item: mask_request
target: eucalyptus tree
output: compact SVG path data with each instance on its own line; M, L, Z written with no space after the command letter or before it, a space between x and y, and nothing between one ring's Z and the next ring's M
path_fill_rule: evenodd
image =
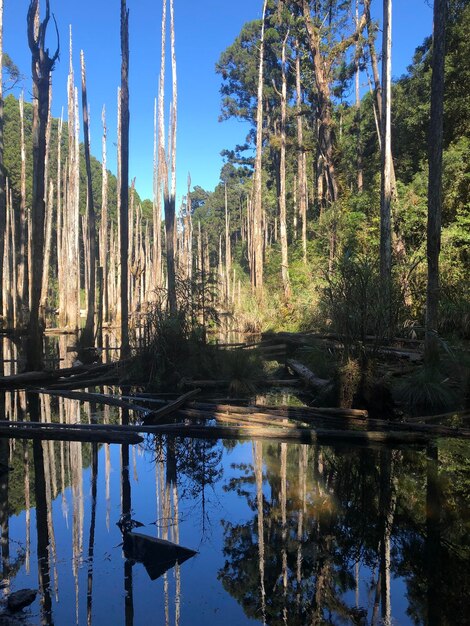
M32 289L31 307L27 348L27 366L31 369L42 369L42 329L40 324L39 313L42 283L44 246L45 194L46 131L48 122L50 77L59 56L60 48L58 30L56 24L56 32L58 41L56 50L51 56L46 45L46 39L47 31L50 20L50 1L46 0L46 10L44 20L39 20L39 0L31 0L27 16L27 23L28 41L32 56L33 96L37 103L33 116L33 183L32 216L32 253L34 260L32 267Z
M344 60L349 50L357 41L364 27L365 21L364 15L358 18L352 29L350 25L350 17L353 13L351 1L325 0L317 0L313 3L308 0L294 0L293 5L299 9L305 28L307 36L307 44L310 52L313 69L316 94L316 113L318 121L318 132L319 148L324 162L326 179L326 195L328 202L333 203L338 199L338 183L335 165L335 140L332 85L335 71Z

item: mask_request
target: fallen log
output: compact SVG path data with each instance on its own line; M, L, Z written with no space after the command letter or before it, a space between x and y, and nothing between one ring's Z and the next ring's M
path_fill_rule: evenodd
M101 378L85 379L77 379L73 378L65 379L48 384L48 388L53 389L61 389L65 390L82 389L93 387L109 386L116 385L116 386L121 385L120 377L116 374L112 374L100 377Z
M301 384L299 379L292 378L290 379L256 379L252 381L255 386L260 387L297 387ZM202 388L209 388L228 387L234 381L228 380L188 380L184 381L185 386L190 386Z
M403 432L352 431L328 429L305 429L293 427L276 428L244 425L243 427L229 426L209 426L178 424L169 424L155 427L145 431L155 434L164 434L182 437L190 437L206 439L275 439L281 441L297 441L301 443L348 441L355 443L372 444L377 443L388 444L413 443L426 444L431 437L423 433Z
M259 414L261 413L242 414L219 412L211 412L192 409L182 409L177 412L179 417L194 419L214 419L217 421L227 421L232 423L261 424L274 427L291 426L303 426L308 427L307 423L294 422L283 416Z
M315 374L309 369L301 363L293 359L289 359L287 362L288 367L301 377L307 383L314 388L319 389L323 388L330 383L330 381L319 377Z
M159 409L150 413L147 412L147 415L143 418L145 423L155 423L161 421L165 417L175 412L183 406L186 402L194 397L202 391L198 388L188 392L184 394L174 401Z
M64 389L42 389L38 390L35 390L29 393L42 394L57 397L62 397L75 400L84 401L92 403L120 407L139 412L149 413L148 407L144 407L133 403L128 402L119 398L105 394L64 390Z
M470 417L470 410L464 411L456 411L438 414L434 415L414 417L407 417L405 422L414 424L415 423L435 421L456 417L460 419L465 419Z
M42 385L47 382L57 381L63 379L80 380L83 374L89 375L93 373L102 372L116 368L118 363L104 364L88 366L83 365L79 365L75 367L65 368L54 370L49 370L28 372L7 376L0 376L0 388L4 389L15 388L23 388L27 386L33 386Z
M429 434L436 437L448 437L470 439L470 430L466 429L427 424L412 424L404 422L391 422L386 420L370 419L362 419L354 417L341 418L326 414L310 415L306 414L300 415L291 414L261 413L240 414L236 412L219 412L187 409L181 412L185 417L204 418L212 417L216 419L220 417L230 417L236 421L250 421L250 419L262 421L262 419L280 421L288 419L309 423L314 422L320 422L322 428L325 424L336 426L346 432L352 426L361 428L363 432L405 432Z
M96 429L92 431L84 428L64 428L63 426L54 428L55 425L44 428L31 427L30 425L19 425L11 421L8 425L0 424L0 438L48 440L73 441L101 443L126 443L133 444L142 442L142 437L136 432L124 432L112 431L108 429Z
M368 414L367 410L359 409L346 409L326 407L312 407L276 405L262 405L258 404L243 406L239 406L231 404L223 404L204 402L191 402L189 406L196 409L233 412L243 414L243 413L262 412L273 414L286 414L287 417L298 415L330 415L340 417L348 417L367 418Z
M275 427L246 424L239 426L213 426L197 425L182 423L158 425L122 425L34 423L22 422L15 425L25 433L21 438L32 438L74 440L75 433L83 434L83 441L90 441L86 437L91 436L95 432L99 434L106 433L112 436L131 433L135 434L142 433L157 435L171 435L177 437L191 437L203 439L215 440L224 438L237 440L252 439L275 439L281 441L297 441L301 443L348 441L355 443L369 444L379 443L383 444L414 443L425 444L434 437L432 433L394 431L389 432L356 430L299 428L291 425L280 425ZM38 436L30 435L38 430ZM123 443L135 443L126 439ZM9 431L13 433L13 428Z

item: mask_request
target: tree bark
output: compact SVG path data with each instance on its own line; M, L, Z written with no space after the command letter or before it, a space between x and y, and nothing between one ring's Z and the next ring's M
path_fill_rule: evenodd
M3 253L5 236L6 222L6 197L3 155L4 151L4 119L3 108L4 104L3 97L3 0L0 0L0 281L3 276ZM3 297L0 289L0 311L4 310L2 301Z
M262 197L262 179L263 125L263 97L264 75L265 20L267 5L267 0L263 0L262 23L260 42L257 101L256 126L256 151L253 181L252 224L253 263L252 270L252 284L257 296L260 301L263 295L263 262L264 258L263 241L263 220Z
M28 12L28 41L32 56L33 94L38 104L33 117L33 192L32 215L32 230L31 234L34 263L32 269L32 297L27 348L27 367L33 370L42 369L43 364L42 345L42 329L40 323L39 310L41 294L44 248L45 184L46 133L48 118L50 76L59 54L59 43L55 52L51 58L45 47L46 34L50 16L49 0L46 0L46 16L39 26L39 32L35 33L35 23L38 6L38 0L31 0Z
M92 180L90 146L89 120L86 79L86 71L85 60L83 51L81 51L81 76L82 98L82 106L84 141L85 160L87 180L87 229L88 251L89 257L88 272L87 314L85 327L82 336L82 341L84 346L94 346L95 322L94 324L95 312L96 280L96 226L93 193Z
M28 305L28 286L26 269L26 157L25 142L24 119L24 95L22 91L19 102L20 116L20 138L21 168L20 199L18 244L17 265L17 302L17 306L19 313L19 323L22 327L27 321Z
M107 163L107 138L106 109L103 105L102 114L102 124L103 128L102 147L102 198L101 213L100 236L100 244L99 248L100 256L100 264L103 270L102 293L102 318L101 323L108 321L109 313L109 290L108 286L109 250L108 202L108 186Z
M290 297L291 293L289 273L288 251L287 228L286 189L286 142L287 102L287 79L286 56L286 47L289 34L288 31L283 41L281 58L282 72L281 103L281 124L280 133L281 137L280 156L280 191L279 198L280 220L281 258L281 270L284 293L286 300Z
M121 312L121 358L127 358L130 352L129 341L128 314L128 271L129 235L128 231L129 207L128 187L129 173L129 89L128 81L129 69L129 31L128 27L129 17L126 0L121 0L121 53L122 57L121 72L121 90L120 94L121 108L120 114L121 130L121 152L120 185L119 193L120 197L120 212L119 216L120 232L120 257L121 273L120 280L121 292L120 296Z
M392 251L391 246L391 205L392 201L391 156L391 58L392 32L392 0L383 0L383 34L382 57L382 99L381 132L382 137L381 146L381 193L380 216L380 270L383 292L383 301L387 323L389 319L388 312L390 308Z
M444 99L445 57L446 16L447 9L445 0L434 0L434 22L432 64L431 97L431 110L428 146L429 154L428 209L427 234L427 258L428 272L426 309L425 360L428 364L435 362L439 359L438 347L439 264L441 236L442 184L443 119Z
M298 39L296 41L296 104L297 126L297 182L298 204L298 212L302 221L302 238L303 260L306 265L307 262L307 186L306 155L303 136L302 99L301 76L300 51ZM295 208L294 219L294 238L297 238L297 212Z

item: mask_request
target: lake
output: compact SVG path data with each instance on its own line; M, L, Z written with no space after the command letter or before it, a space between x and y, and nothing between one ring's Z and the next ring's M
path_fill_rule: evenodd
M0 498L2 595L27 587L39 589L41 594L27 612L29 624L135 624L215 625L274 624L299 625L310 624L469 624L470 552L470 447L465 441L441 440L425 448L338 447L262 442L207 441L148 436L142 444L131 446L61 442L40 442L0 439ZM88 403L42 396L41 418L71 422L97 420L111 423L120 419L118 410L108 407L93 413ZM181 564L160 554L154 538L168 540L197 552ZM24 393L6 394L3 400L6 418L27 413ZM122 543L129 533L141 535L138 546Z

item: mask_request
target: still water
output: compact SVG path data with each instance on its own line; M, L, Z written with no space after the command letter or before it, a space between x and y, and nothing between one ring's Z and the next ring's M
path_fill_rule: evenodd
M2 596L25 587L40 589L40 594L29 610L27 624L80 624L208 626L339 624L469 624L470 552L470 446L458 441L440 441L437 446L411 450L314 446L261 442L210 442L149 436L142 444L131 446L0 440L0 462L13 469L0 474ZM89 405L70 400L42 398L43 419L118 421L118 412L108 408L92 416ZM133 525L136 532L151 538L161 537L196 551L195 555L180 564L160 558L151 539L143 538L141 549L124 551L123 536ZM6 395L5 414L24 410L22 394Z

